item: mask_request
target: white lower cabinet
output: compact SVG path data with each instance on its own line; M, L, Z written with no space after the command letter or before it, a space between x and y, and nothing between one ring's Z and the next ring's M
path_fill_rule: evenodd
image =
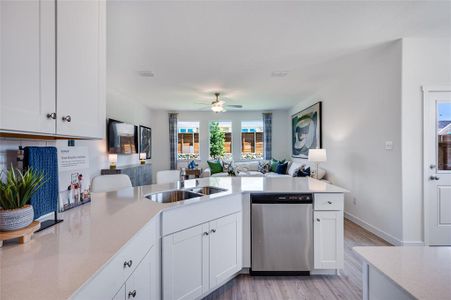
M159 219L154 219L147 224L129 241L116 254L98 273L71 296L71 299L79 300L96 299L132 300L155 300L160 299L160 275L161 270L159 261L160 245L159 241L158 224Z
M343 211L314 211L314 269L339 269L343 268L344 259L343 230Z
M242 269L242 240L241 213L236 213L168 235L163 238L163 299L197 299L214 289Z
M152 299L152 288L156 288L152 284L152 269L153 263L154 247L152 247L127 280L125 284L121 288L117 294L113 298L113 300L122 300L126 299L143 300L147 300Z

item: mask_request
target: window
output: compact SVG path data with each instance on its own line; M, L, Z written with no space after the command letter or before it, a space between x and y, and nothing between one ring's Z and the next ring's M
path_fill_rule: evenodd
M209 124L210 142L210 158L217 158L232 159L232 123L228 121L216 121Z
M243 121L241 124L241 159L263 159L263 148L264 144L263 131L263 121Z
M199 159L199 122L184 122L182 121L177 123L178 138L177 147L177 156L178 160L184 160Z

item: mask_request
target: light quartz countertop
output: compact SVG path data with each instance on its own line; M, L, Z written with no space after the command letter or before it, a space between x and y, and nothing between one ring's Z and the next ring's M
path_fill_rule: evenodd
M155 192L180 188L180 183L157 185L129 188L114 192L93 194L91 202L58 215L65 221L55 226L35 234L30 242L21 245L14 241L5 241L0 251L0 299L47 299L67 299L100 269L146 224L164 210L209 201L229 195L246 192L294 192L317 193L346 193L344 189L310 178L285 178L229 177L217 178L211 177L184 181L184 188L199 186L213 186L227 189L227 191L213 195L200 197L178 202L162 204L146 199L145 195Z
M451 295L451 247L434 247L412 246L404 247L356 247L352 249L370 265L378 270L385 275L412 296L418 299L450 299Z

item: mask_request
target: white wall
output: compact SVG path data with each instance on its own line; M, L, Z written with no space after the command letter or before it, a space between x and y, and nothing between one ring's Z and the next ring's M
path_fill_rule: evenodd
M199 133L200 151L200 159L203 161L207 161L209 154L209 137L208 124L213 121L232 121L232 152L234 160L237 161L241 159L241 121L249 121L262 120L262 111L241 111L227 112L218 114L208 111L203 112L185 111L180 111L178 117L178 121L199 121L200 123ZM272 130L272 157L280 159L285 159L289 158L289 154L287 146L289 131L288 111L282 110L280 111L273 111Z
M402 165L403 231L403 239L406 244L417 244L423 242L423 207L423 141L422 137L423 131L423 109L422 86L451 85L451 39L418 39L408 38L402 40L402 147Z
M322 119L323 117L323 148L327 149L328 161L323 165L328 172L328 180L351 191L346 196L345 211L349 217L394 243L398 244L402 237L401 208L401 102L401 41L397 41L383 44L342 57L317 68L312 76L325 79L321 81L322 85L311 98L303 100L290 111L291 115L311 105L319 100L323 101ZM393 151L385 151L385 141L393 141Z

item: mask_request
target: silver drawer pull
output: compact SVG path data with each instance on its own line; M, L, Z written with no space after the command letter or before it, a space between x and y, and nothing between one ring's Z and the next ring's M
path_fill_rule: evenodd
M332 204L332 202L330 201L328 201L328 204Z
M212 229L211 228L210 233L215 233L216 231L216 229Z
M136 294L136 290L132 290L134 291L130 291L128 294L128 298L132 297L135 298L137 293Z
M316 222L320 222L320 219L319 218L315 219L318 221Z
M130 267L131 267L133 263L133 261L131 260L127 261L125 261L123 266L125 267L123 268Z
M69 115L65 116L63 116L62 119L62 121L69 122L71 122L71 116Z
M56 113L54 112L52 113L48 113L47 116L48 119L52 119L55 120L56 118Z
M209 234L209 232L204 232L203 235L208 236Z

